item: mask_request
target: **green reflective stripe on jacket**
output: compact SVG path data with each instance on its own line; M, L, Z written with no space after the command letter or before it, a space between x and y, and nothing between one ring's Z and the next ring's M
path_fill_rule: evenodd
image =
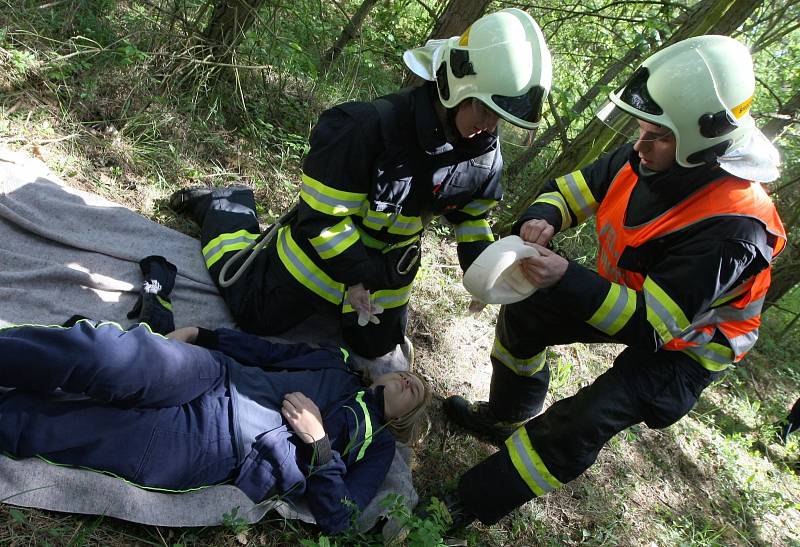
M463 222L455 226L456 239L458 243L462 243L478 241L495 241L489 225L485 219L467 221Z
M562 195L557 192L548 192L542 194L537 197L533 204L540 203L546 203L555 206L559 211L562 218L562 222L559 231L562 231L570 227L571 222L571 218L568 211L568 206L566 201Z
M360 461L364 456L368 447L372 441L373 430L370 413L366 404L363 399L364 391L360 391L356 396L356 400L362 409L364 416L364 440L360 448L356 458L356 462Z
M347 192L330 187L303 173L300 195L301 199L313 209L327 215L344 216L358 213L367 197L366 193Z
M471 216L479 216L486 213L498 203L498 200L484 199L477 199L470 202L459 210L462 212Z
M651 278L647 277L644 282L643 287L648 321L660 336L665 345L689 327L690 323L681 309Z
M357 227L361 241L366 247L380 251L385 254L395 249L404 247L417 242L420 240L419 234L407 239L393 244L389 244L378 239L370 235L362 229Z
M423 229L423 225L421 217L415 216L414 217L398 214L390 216L390 223L388 224L387 231L392 234L409 235L414 235L420 233Z
M548 471L541 458L532 446L526 428L523 426L518 429L505 441L512 463L520 476L536 496L541 496L562 486L561 482Z
M534 356L526 359L514 357L500 342L496 337L491 354L491 358L492 356L519 376L532 376L541 370L544 366L546 362L546 349Z
M346 217L340 222L332 227L326 228L321 231L320 235L309 240L321 258L326 259L339 255L359 240L359 234L350 217Z
M556 179L557 187L566 200L571 210L580 224L596 211L598 204L594 198L581 172L576 171L572 173Z
M712 371L720 371L731 367L734 360L734 355L732 349L724 345L716 343L709 343L703 346L688 348L682 351L700 364L705 368Z
M159 303L166 309L170 311L172 311L172 305L170 301L163 298L157 295L156 294L156 298Z
M239 230L235 232L221 234L207 243L202 250L207 268L211 268L216 262L220 260L225 253L240 250L248 246L259 237L259 234L250 232L246 230Z
M587 321L589 324L607 334L614 335L625 326L632 316L636 308L636 292L632 289L623 286L616 283L612 283L608 293L602 304L592 316Z
M341 304L344 294L344 285L335 281L313 263L292 238L290 226L285 226L279 229L277 241L277 248L279 257L284 266L298 282L322 298L336 305Z
M413 283L396 289L391 289L377 290L370 293L370 299L371 303L380 305L385 309L396 308L407 304L409 300ZM342 309L342 313L352 313L356 311L349 302L345 302Z
M380 213L369 208L368 203L364 202L366 206L360 213L363 225L371 229L379 230L389 225L390 219L388 214L384 213Z

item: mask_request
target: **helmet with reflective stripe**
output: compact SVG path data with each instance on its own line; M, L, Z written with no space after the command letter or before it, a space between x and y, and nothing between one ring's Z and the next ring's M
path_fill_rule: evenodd
M521 128L532 129L539 125L545 98L550 89L552 74L551 57L540 28L529 14L516 8L509 8L481 17L460 36L444 40L433 40L421 48L407 51L404 57L406 64L420 76L436 81L440 99L445 107L452 108L468 98L478 99L503 119ZM420 64L432 64L430 72L416 68Z
M618 90L610 93L609 102L597 115L603 120L612 119L614 107L634 117L671 129L676 138L676 162L685 167L691 167L714 161L728 150L732 150L746 141L755 127L750 111L755 85L752 59L746 46L728 36L706 35L687 39L667 47L648 58Z

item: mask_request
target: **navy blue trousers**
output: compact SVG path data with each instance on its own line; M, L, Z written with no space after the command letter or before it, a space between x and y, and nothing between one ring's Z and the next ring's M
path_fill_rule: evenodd
M57 463L87 467L117 474L140 485L170 489L184 489L221 482L229 478L238 465L232 422L232 412L225 357L203 348L168 340L139 325L125 332L117 324L82 321L70 328L31 326L11 327L0 331L0 387L13 388L0 396L0 450L18 457L38 455ZM83 395L80 399L66 398L64 394Z

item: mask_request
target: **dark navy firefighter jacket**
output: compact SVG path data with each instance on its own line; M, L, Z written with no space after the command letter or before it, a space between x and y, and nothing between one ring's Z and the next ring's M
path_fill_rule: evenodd
M115 474L142 486L165 491L185 490L223 482L235 484L256 502L278 494L290 500L304 496L321 529L335 533L349 527L352 510L342 500L348 499L362 510L376 494L394 458L395 440L384 424L383 391L364 389L357 375L347 366L347 353L339 348L313 348L304 344L278 344L230 329L202 330L196 345L169 340L152 332L143 324L126 331L115 323L95 323L85 320L69 328L49 326L13 326L0 330L0 386L11 388L0 395L0 450L18 457L39 456L56 463L80 466ZM279 411L285 393L302 391L320 407L327 438L312 444L302 443L284 421Z

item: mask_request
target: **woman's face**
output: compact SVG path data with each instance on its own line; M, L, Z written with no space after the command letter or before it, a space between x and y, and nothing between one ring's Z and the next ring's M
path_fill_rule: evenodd
M476 99L466 99L457 105L457 111L455 117L455 124L462 138L470 139L485 131L491 132L495 132L500 118L480 101Z
M406 372L392 372L380 376L373 382L372 387L379 386L384 386L384 398L385 414L388 419L397 418L410 412L423 402L424 396L424 387L420 379L414 375Z

